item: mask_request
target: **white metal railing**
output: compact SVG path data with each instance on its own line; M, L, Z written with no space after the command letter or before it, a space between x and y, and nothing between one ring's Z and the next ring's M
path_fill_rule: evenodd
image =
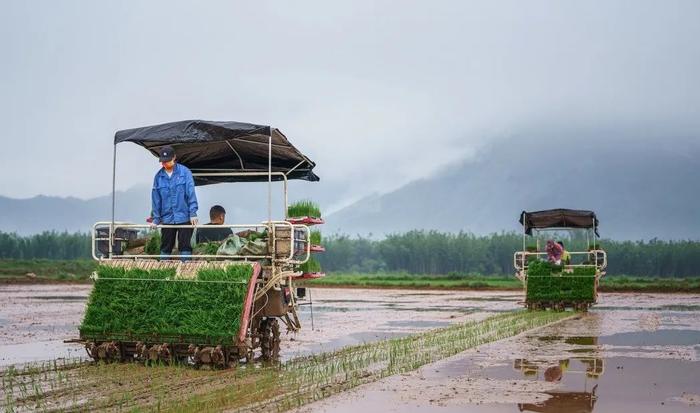
M306 263L310 259L311 251L310 226L305 225L301 224L293 225L292 234L292 253L290 259L286 261L291 264L298 265ZM294 260L295 252L295 245L296 241L305 243L304 252L304 258L301 260ZM303 239L296 239L296 229L304 231L305 235Z
M570 252L572 251L567 252L573 257L578 256L585 256L589 258L590 263L572 264L564 265L564 269L571 268L580 267L595 266L597 270L602 271L607 267L607 253L603 250L597 250ZM537 257L543 256L546 257L547 253L543 252L518 251L514 253L514 268L518 271L522 271L527 270L528 262L528 257L532 256Z
M310 254L310 231L307 225L297 225L284 221L278 221L264 222L260 224L231 224L217 225L216 228L245 229L267 229L272 241L273 250L264 255L213 255L209 254L195 255L171 254L118 254L114 254L115 242L123 242L129 240L115 236L115 232L119 229L132 230L155 230L165 228L199 228L212 229L210 225L166 225L135 224L124 222L101 221L94 224L92 230L92 241L91 250L93 259L98 260L165 258L172 258L193 260L210 259L229 259L246 261L251 260L267 259L295 264L302 264L309 260ZM274 249L276 238L275 231L281 226L289 227L290 233L290 251L289 256L282 258L276 258ZM295 247L295 242L305 242L304 258L295 260L294 258L298 251ZM99 242L107 242L108 248L106 256L98 257L96 249ZM303 230L305 235L305 240L295 239L296 230ZM99 235L99 230L108 231L108 236Z

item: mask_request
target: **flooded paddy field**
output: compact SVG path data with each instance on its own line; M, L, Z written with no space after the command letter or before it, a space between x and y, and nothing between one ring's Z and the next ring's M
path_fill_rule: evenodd
M0 286L0 366L61 358L69 358L82 357L85 353L81 346L73 344L64 344L62 340L77 337L77 328L81 321L85 309L86 301L92 286L84 284L6 284Z
M305 301L301 301L300 314L303 328L298 334L282 334L282 358L288 359L296 356L335 350L350 345L401 336L466 320L479 320L495 313L517 309L521 295L514 292L459 292L362 289L335 289L313 288ZM0 285L0 366L67 358L87 357L81 345L62 342L78 337L78 330L92 286L88 284L28 284L24 285Z
M700 411L700 295L682 294L627 294L604 294L592 312L503 340L492 342L424 366L415 371L396 375L363 385L301 408L299 412L353 412L360 408L366 411L427 412L483 411L488 412L612 412L633 407L637 413L664 411ZM282 355L284 360L306 355L334 351L347 346L404 336L465 321L479 321L494 315L519 309L522 295L516 292L480 291L436 291L314 288L300 308L304 329L296 334L283 334ZM81 345L62 343L66 339L75 338L91 285L2 285L0 291L0 370L25 364L86 357ZM77 375L98 380L107 372L120 374L116 387L97 390L91 386L74 388L83 396L117 399L129 382L166 380L169 369L127 366L93 367ZM236 373L231 371L212 372L176 369L176 373L197 389L199 381L209 389L228 386ZM144 403L153 403L153 394L133 392L131 397L144 397Z
M350 412L359 411L418 412L520 412L617 412L631 409L634 413L700 411L700 296L684 294L604 294L593 312L588 314L528 332L512 338L491 343L423 367L414 372L390 377L310 405L300 410L304 412Z

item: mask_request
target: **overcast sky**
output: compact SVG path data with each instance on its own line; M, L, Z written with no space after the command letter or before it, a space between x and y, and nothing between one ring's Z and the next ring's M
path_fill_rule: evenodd
M390 189L471 155L482 145L531 124L546 125L549 120L589 124L650 122L671 128L678 123L695 127L700 117L700 1L421 1L281 1L277 2L191 1L23 1L2 1L0 19L0 195L23 198L41 194L88 198L110 192L112 141L115 130L185 119L233 120L272 125L281 129L293 143L318 164L317 171L325 183L341 185L349 198ZM118 189L150 182L157 166L155 159L134 144L119 145Z

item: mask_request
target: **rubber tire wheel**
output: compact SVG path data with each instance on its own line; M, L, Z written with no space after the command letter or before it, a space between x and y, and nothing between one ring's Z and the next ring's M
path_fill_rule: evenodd
M280 333L279 324L277 318L267 318L261 322L260 329L260 336L261 358L264 361L273 361L279 359L280 345Z

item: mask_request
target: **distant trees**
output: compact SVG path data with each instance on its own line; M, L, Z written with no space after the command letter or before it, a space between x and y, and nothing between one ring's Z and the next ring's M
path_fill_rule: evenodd
M513 273L513 252L522 249L522 234L507 232L481 236L465 232L453 233L415 230L404 233L390 235L381 240L343 235L325 236L323 243L327 251L316 256L326 271L368 272L389 271L402 271L419 274L467 274L500 275ZM653 239L648 241L624 241L602 240L601 244L608 254L608 274L615 275L662 277L677 277L700 276L700 241L665 241ZM28 236L20 236L14 233L0 232L0 259L67 259L90 258L90 235L85 233L49 232ZM581 249L587 240L580 238L567 240L571 250Z
M84 233L75 233L48 231L29 236L20 236L15 233L5 233L0 231L0 259L33 259L37 258L52 259L67 259L90 258L91 254L91 239L89 235Z
M380 271L401 271L420 274L445 274L449 273L499 275L513 273L513 253L523 247L522 235L512 232L478 236L467 232L453 233L415 230L400 234L392 234L381 240L370 240L366 238L351 238L345 235L326 236L323 241L327 253L317 255L325 271L373 272ZM605 240L599 241L608 254L608 274L615 275L666 277L700 276L700 241L664 241L653 239L649 241L621 241ZM580 248L585 244L585 237L569 240Z

